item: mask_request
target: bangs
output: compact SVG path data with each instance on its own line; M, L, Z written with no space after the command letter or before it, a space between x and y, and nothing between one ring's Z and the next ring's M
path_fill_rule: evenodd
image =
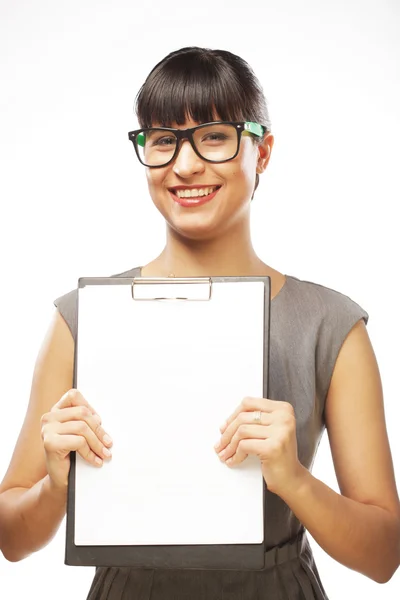
M137 95L136 112L140 126L144 128L156 125L170 127L175 123L182 126L189 117L198 124L219 120L228 121L258 121L259 113L251 109L251 103L248 97L249 90L245 88L232 67L219 57L205 53L200 55L189 52L174 56L168 61L156 65Z

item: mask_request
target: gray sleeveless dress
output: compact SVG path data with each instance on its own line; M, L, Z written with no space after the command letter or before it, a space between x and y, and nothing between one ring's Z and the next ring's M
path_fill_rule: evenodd
M354 301L337 291L318 284L287 275L285 284L271 304L269 398L276 400L290 401L295 409L299 460L310 470L324 430L324 404L338 353L348 333L361 318L368 322L368 314ZM255 572L160 570L98 567L87 600L326 600L327 596L320 579L304 527L279 496L267 491L266 500L266 549L264 570ZM78 293L76 289L55 300L55 304L68 325L75 339L77 327L76 301ZM140 266L113 277L140 276Z

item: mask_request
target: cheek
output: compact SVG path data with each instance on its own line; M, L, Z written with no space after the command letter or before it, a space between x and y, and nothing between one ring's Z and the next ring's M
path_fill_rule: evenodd
M251 164L246 164L246 161L242 161L232 166L230 173L226 177L226 181L230 187L230 192L242 196L247 196L253 189L255 181L255 170Z
M215 170L216 174L229 186L231 187L231 192L235 190L236 186L242 187L246 180L248 173L247 175L246 171L248 167L245 162L242 158L237 157L237 158L220 166L220 168Z
M150 170L152 169L146 169L146 177L149 188L152 187L158 186L161 180L160 173L161 169L156 169Z
M149 192L154 202L157 204L157 197L160 193L162 189L162 183L165 177L164 169L146 169L146 176Z
M256 174L256 151L250 140L246 140L247 144L246 145L242 139L242 145L241 150L236 160L232 161L230 165L230 173L229 177L234 183L238 190L240 189L241 193L248 191L252 191L254 187Z

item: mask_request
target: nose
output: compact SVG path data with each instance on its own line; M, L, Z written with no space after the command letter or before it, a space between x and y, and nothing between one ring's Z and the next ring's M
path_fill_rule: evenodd
M188 139L182 141L178 154L173 163L173 170L176 175L186 178L203 171L205 167L204 161L196 154Z

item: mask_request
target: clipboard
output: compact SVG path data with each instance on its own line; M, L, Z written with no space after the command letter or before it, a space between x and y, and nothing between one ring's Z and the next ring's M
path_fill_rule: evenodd
M113 438L113 458L99 469L88 464L75 452L71 453L67 506L65 565L109 566L160 569L263 570L265 550L265 486L258 458L249 456L238 468L230 469L219 460L213 446L220 437L219 427L245 396L268 397L270 330L271 284L270 277L149 278L135 277L85 277L79 279L77 299L78 327L75 350L73 387L79 389L100 414L105 428Z

